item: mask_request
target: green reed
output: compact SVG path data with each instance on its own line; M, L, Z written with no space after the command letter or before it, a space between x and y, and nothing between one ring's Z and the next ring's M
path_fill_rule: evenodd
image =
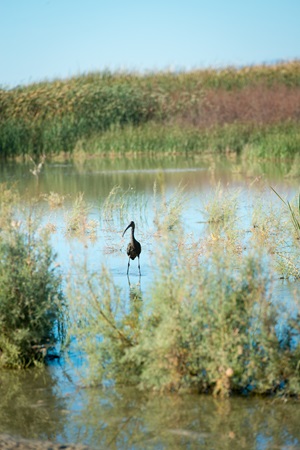
M196 154L229 155L235 154L241 155L246 159L273 157L278 159L283 158L292 158L297 155L300 147L300 140L299 127L297 123L292 123L277 125L258 126L239 124L233 124L213 127L208 129L198 129L191 127L180 127L176 125L163 125L151 122L137 127L115 128L85 141L82 145L82 149L87 152L99 155L121 154L132 155L180 154L187 154L192 155Z
M286 201L283 199L275 189L271 187L273 191L282 202L283 202L287 209L290 214L291 223L292 223L295 232L298 240L300 239L300 193L297 199L296 206L292 205L288 200Z

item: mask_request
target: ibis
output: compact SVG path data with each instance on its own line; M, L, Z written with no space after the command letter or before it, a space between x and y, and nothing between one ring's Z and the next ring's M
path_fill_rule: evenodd
M133 260L137 257L138 257L138 265L139 273L141 276L140 266L140 262L141 244L135 239L134 232L135 228L135 224L132 220L124 231L122 237L123 237L126 231L130 228L131 228L131 239L127 247L127 254L129 258L128 263L127 272L127 276L129 272L130 263L130 259Z

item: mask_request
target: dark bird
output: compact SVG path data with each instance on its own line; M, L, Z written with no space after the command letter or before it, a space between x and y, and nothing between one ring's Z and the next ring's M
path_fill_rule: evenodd
M137 256L138 258L138 263L139 273L141 276L140 266L140 262L141 244L136 240L134 236L135 224L132 220L130 223L124 231L122 236L122 238L127 230L127 229L131 228L131 240L128 245L127 248L127 254L129 258L128 263L127 274L128 276L130 264L130 259L134 260Z

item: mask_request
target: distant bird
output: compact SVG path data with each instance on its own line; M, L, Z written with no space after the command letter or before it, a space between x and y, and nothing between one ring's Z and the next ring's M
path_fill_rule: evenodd
M46 155L42 155L42 157L38 165L30 156L29 158L33 164L34 166L34 168L32 169L30 169L30 171L34 176L38 177L40 173L46 158Z
M134 260L137 256L138 258L138 263L139 273L141 276L140 266L140 262L141 244L136 240L134 236L135 224L132 220L130 223L124 231L122 236L122 238L127 230L127 229L131 228L131 240L128 245L127 248L127 254L129 258L128 263L127 274L128 276L130 264L130 259Z

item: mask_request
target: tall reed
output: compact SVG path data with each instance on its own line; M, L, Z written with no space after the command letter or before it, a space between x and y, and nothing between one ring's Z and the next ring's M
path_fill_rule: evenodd
M148 150L164 150L166 146L168 151L203 151L208 149L215 152L230 150L241 152L246 144L250 145L247 150L263 158L270 153L277 157L284 157L298 151L299 135L296 131L299 120L300 77L299 60L275 65L238 68L210 69L176 73L162 72L141 75L134 73L94 73L65 80L56 80L46 83L37 83L8 90L0 89L0 155L5 158L23 156L28 153L34 156L43 154L52 155L63 152L73 153L78 143L93 139L99 151L117 152ZM150 133L144 137L126 131L120 142L109 143L109 137L103 137L104 132L117 128L118 133L127 128L133 129L153 120L162 129L167 125L171 126L172 132L165 133L163 139L152 138ZM290 126L295 128L289 139L286 131ZM225 132L226 142L221 141ZM275 125L275 131L269 128ZM83 145L87 152L89 147ZM259 138L258 147L255 141Z

